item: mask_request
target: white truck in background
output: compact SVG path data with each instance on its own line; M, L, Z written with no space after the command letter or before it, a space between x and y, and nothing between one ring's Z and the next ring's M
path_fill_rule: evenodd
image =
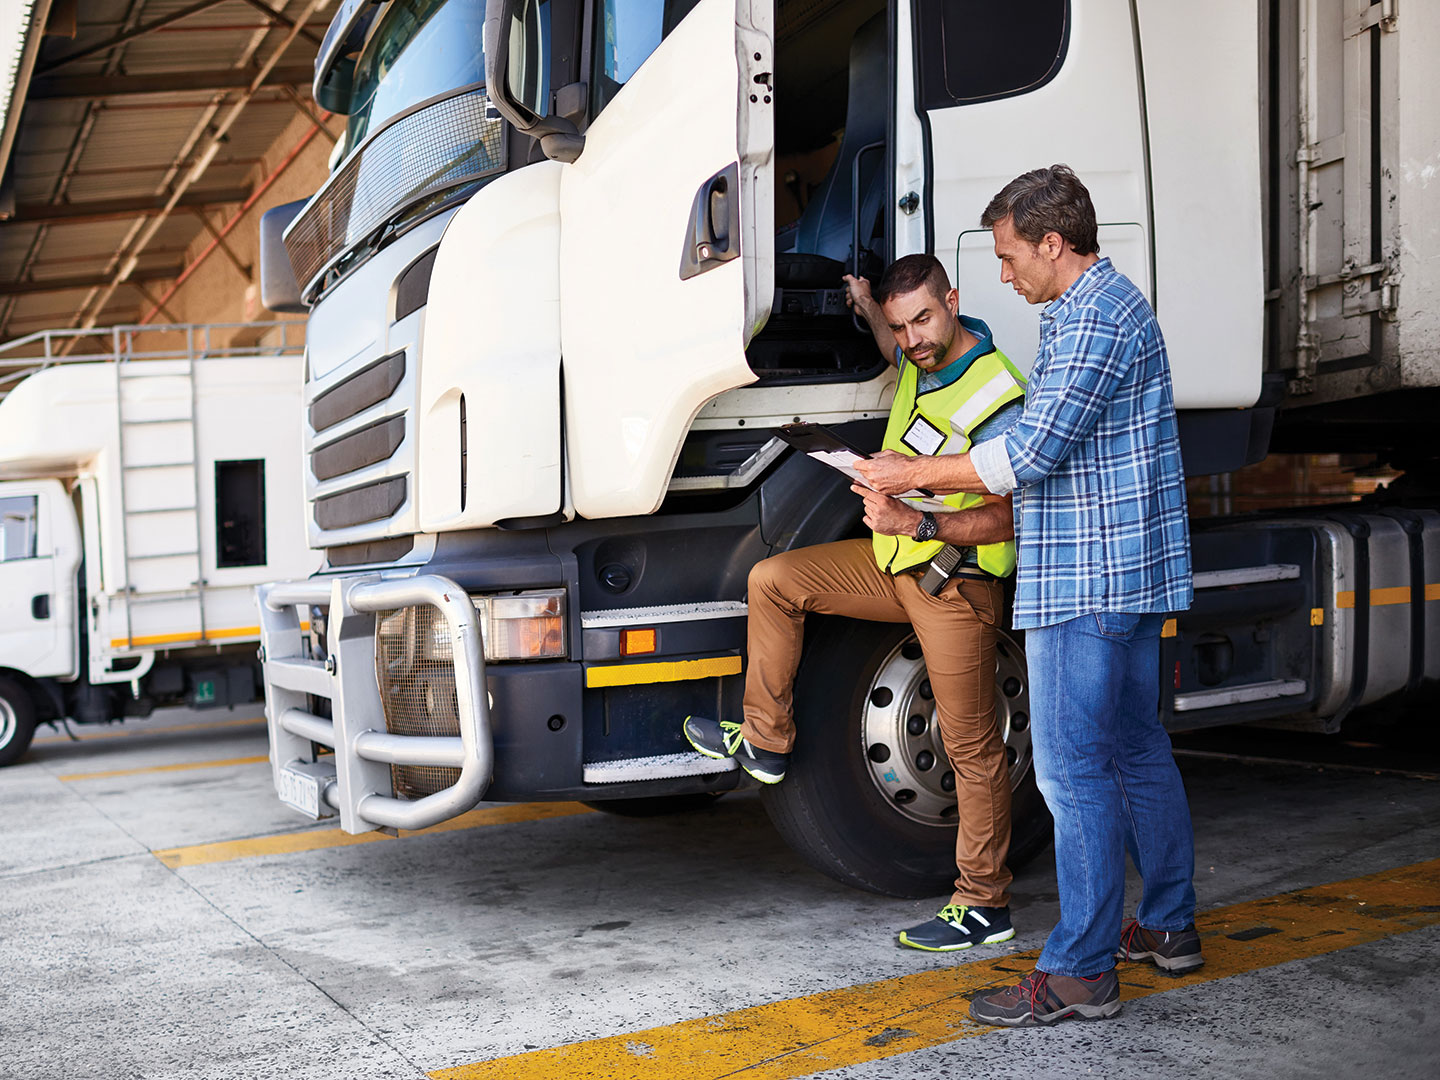
M15 370L0 401L0 765L13 763L26 751L38 723L68 719L87 725L146 715L157 706L224 707L255 701L261 696L253 587L278 575L309 573L319 562L305 544L300 481L294 463L300 447L296 417L301 381L300 325L279 323L245 327L149 326L87 332L108 347L105 356L60 357L76 333L46 330L0 347L0 361ZM273 330L279 341L274 347L209 348L211 333Z
M1381 502L1195 522L1195 606L1166 622L1161 675L1165 720L1173 729L1256 721L1333 731L1350 710L1440 677L1440 507L1433 418L1440 403L1440 213L1425 188L1440 156L1440 109L1431 85L1440 7L1389 0L1034 0L345 0L316 59L316 100L351 119L330 179L311 199L268 215L261 234L266 306L310 313L304 442L310 543L326 553L322 574L260 589L272 766L282 800L350 831L428 826L487 799L580 799L616 812L695 805L745 783L740 773L687 751L679 724L688 713L740 718L747 572L775 551L861 534L859 503L833 472L787 449L773 429L801 419L838 426L859 444L878 446L895 375L843 306L842 273L875 274L903 253L933 251L1012 360L1029 365L1038 316L1003 285L980 212L1015 174L1063 160L1087 182L1099 213L1101 250L1152 299L1168 342L1187 473L1214 476L1284 451L1368 450L1406 473ZM937 737L923 655L906 628L813 619L795 698L800 737L786 782L761 792L773 821L807 861L844 882L903 896L941 893L953 872L954 780ZM1023 639L1001 641L996 695L1016 792L1013 862L1044 846L1049 826L1033 782Z

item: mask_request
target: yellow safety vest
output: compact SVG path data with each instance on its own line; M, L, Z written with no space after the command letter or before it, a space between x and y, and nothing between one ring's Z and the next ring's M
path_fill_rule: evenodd
M919 369L914 363L904 359L882 446L910 456L965 453L973 445L969 434L1004 406L1023 397L1025 378L1001 352L994 350L973 360L967 369L954 383L917 395ZM944 547L944 540L918 542L910 537L873 534L873 548L879 568L893 574L927 563ZM1016 557L1014 541L977 545L979 567L1002 578L1015 570ZM977 494L958 493L945 497L942 502L954 512L982 505L984 498Z

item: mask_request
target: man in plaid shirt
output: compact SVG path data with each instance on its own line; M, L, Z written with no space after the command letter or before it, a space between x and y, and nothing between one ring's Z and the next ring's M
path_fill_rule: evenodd
M1025 630L1037 780L1054 818L1061 917L1032 973L1014 986L976 998L970 1015L980 1021L1011 1026L1113 1016L1121 1010L1115 959L1148 960L1175 974L1204 963L1194 926L1193 835L1184 789L1159 717L1159 638L1166 613L1190 607L1192 588L1184 483L1168 360L1154 312L1138 288L1098 253L1096 216L1088 191L1069 167L1059 165L1021 175L994 197L981 219L992 230L1002 279L1031 304L1046 304L1023 416L1007 435L976 446L969 455L924 458L885 454L858 466L875 488L890 495L912 488L1002 494L1013 492L1018 559L1014 627ZM1130 852L1146 885L1134 920L1122 928L1126 849Z

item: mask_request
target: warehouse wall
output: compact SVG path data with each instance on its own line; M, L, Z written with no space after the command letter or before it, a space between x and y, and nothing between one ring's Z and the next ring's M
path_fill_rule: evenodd
M182 284L153 321L215 324L267 320L303 321L304 316L274 314L260 306L258 235L260 218L267 209L313 195L328 176L327 160L344 126L344 117L330 117L320 129L300 112L268 149L248 179L256 187L283 166L283 171L255 204L248 209L224 241L247 271L243 271L221 250L214 250ZM209 232L202 232L186 251L185 262L188 267L214 240ZM215 337L221 344L251 344L240 331L217 331ZM211 223L220 230L240 209L234 206L222 217L212 213ZM304 146L286 166L285 159L308 136ZM161 296L170 286L154 291Z

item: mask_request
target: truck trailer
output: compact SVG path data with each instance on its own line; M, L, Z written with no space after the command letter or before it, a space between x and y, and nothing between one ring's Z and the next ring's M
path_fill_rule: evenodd
M19 360L0 405L0 765L16 762L29 745L38 722L68 720L91 725L147 715L157 706L233 707L262 697L252 589L275 576L313 573L319 557L306 547L298 469L301 355L297 344L282 341L271 349L209 347L210 338L271 330L268 325L237 327L175 326L122 327L85 334L110 346L104 355L66 356L75 333L46 331L7 344L4 359L36 353L34 361Z
M1440 40L1440 9L1363 0L1037 0L1006 5L969 0L346 0L316 60L316 100L350 119L329 179L311 199L271 212L261 227L267 305L309 312L303 442L309 542L325 555L320 574L259 589L273 777L283 801L352 832L429 826L488 800L577 799L624 814L696 806L748 782L735 767L690 753L679 728L688 713L740 719L748 570L779 550L861 535L860 504L840 477L775 437L788 422L824 422L858 445L878 447L896 376L844 304L843 273L871 276L905 253L933 251L1003 351L1027 369L1038 339L1037 314L1003 286L980 211L1007 180L1034 167L1065 161L1088 183L1100 218L1099 246L1154 304L1168 343L1187 474L1230 473L1272 452L1368 451L1404 473L1383 502L1194 522L1195 605L1166 621L1160 673L1164 719L1172 729L1250 722L1334 731L1350 710L1440 677L1440 523L1430 419L1439 401L1437 207L1424 196L1440 143L1428 65ZM896 895L935 895L953 875L954 781L938 736L923 654L907 628L812 618L795 698L799 738L786 781L761 793L772 820L804 859L843 882ZM1002 636L995 682L1016 797L1012 863L1046 844L1049 823L1033 782L1023 634Z

